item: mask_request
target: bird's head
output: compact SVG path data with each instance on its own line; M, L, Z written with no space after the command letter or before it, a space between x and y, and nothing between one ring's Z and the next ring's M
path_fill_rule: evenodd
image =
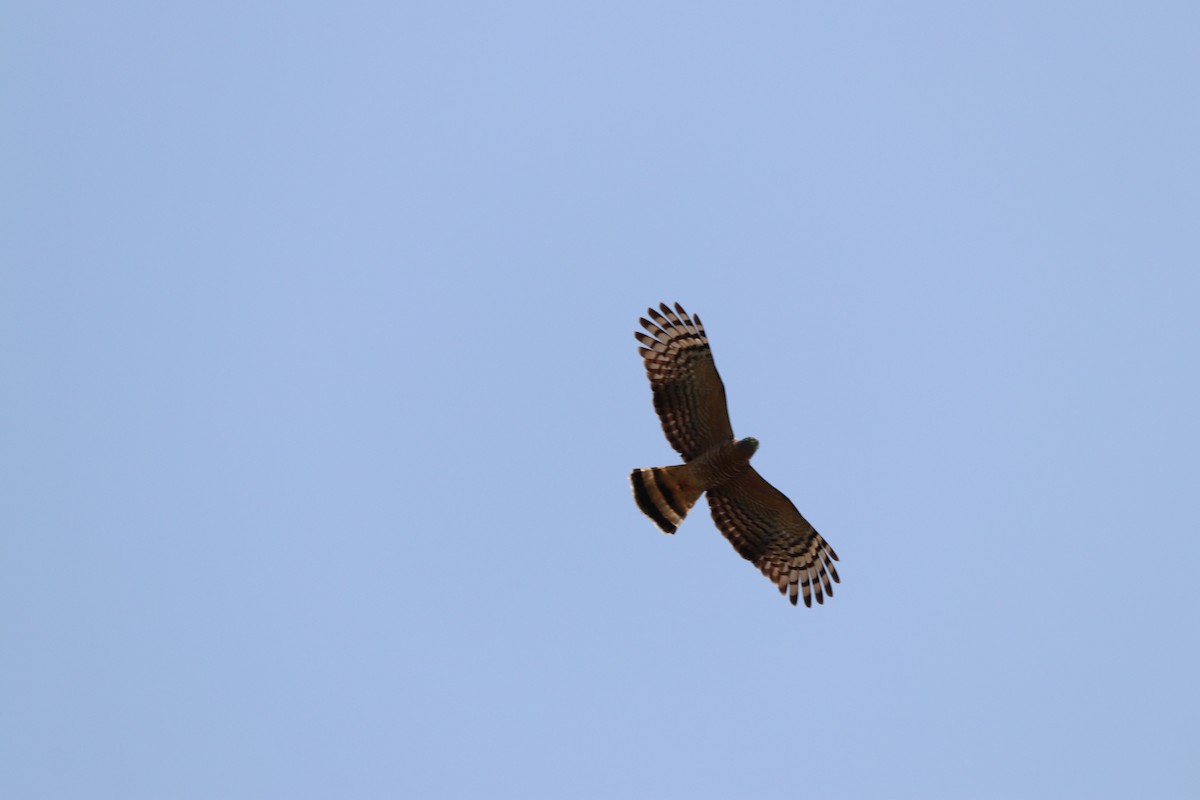
M744 453L747 458L748 458L755 453L759 446L759 441L755 438L751 437L747 437L735 442L738 449Z

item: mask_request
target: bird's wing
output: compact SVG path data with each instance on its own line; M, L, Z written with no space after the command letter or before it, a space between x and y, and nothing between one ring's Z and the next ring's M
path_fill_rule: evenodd
M677 302L673 309L662 303L659 311L648 309L650 319L643 318L639 321L648 333L635 332L653 392L654 404L669 442L688 462L714 445L729 441L733 437L723 384L715 366L706 334L698 316L691 318Z
M806 606L811 606L813 596L819 604L834 593L832 584L840 581L833 562L837 560L837 554L800 513L788 498L750 467L744 474L707 494L713 517L718 528L742 556L756 565L795 605L801 592Z

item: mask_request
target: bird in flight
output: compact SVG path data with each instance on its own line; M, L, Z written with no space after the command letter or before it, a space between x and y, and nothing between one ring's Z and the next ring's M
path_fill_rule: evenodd
M705 330L698 315L691 317L677 302L672 310L664 303L639 320L646 332L635 332L653 393L654 405L669 443L683 458L684 464L633 470L631 475L634 497L641 511L666 533L674 533L702 493L706 494L716 526L740 554L760 569L796 605L800 594L806 607L834 594L832 584L840 581L834 565L838 555L781 491L769 484L749 463L759 444L755 438L734 439L722 381L716 369Z

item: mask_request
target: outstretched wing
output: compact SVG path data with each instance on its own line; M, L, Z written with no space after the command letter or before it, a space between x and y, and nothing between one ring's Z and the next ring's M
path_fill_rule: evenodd
M802 589L804 604L811 607L813 595L822 604L825 597L834 595L832 584L840 581L833 563L838 556L784 494L770 484L752 467L737 479L707 493L713 517L718 528L742 556L753 563L784 593L788 593L794 606Z
M648 309L651 321L641 317L640 322L649 335L635 331L635 336L643 346L640 350L653 391L654 404L670 444L689 462L711 447L731 440L733 435L727 409L723 383L716 369L706 335L698 314L693 320L677 302L673 310L663 303L659 311Z

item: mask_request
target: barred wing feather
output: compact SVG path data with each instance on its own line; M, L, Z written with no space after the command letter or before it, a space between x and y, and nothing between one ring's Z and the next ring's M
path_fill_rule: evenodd
M753 563L796 605L800 593L806 606L811 606L813 597L820 603L833 594L833 584L840 581L833 562L837 560L836 553L799 512L790 500L751 467L739 478L707 493L715 524L741 555Z
M648 309L649 319L641 318L640 322L647 333L635 332L635 336L643 346L640 350L652 388L655 408L670 444L688 462L715 445L729 441L733 436L723 384L715 366L707 337L698 315L693 318L677 303L673 309L662 303L659 310Z

